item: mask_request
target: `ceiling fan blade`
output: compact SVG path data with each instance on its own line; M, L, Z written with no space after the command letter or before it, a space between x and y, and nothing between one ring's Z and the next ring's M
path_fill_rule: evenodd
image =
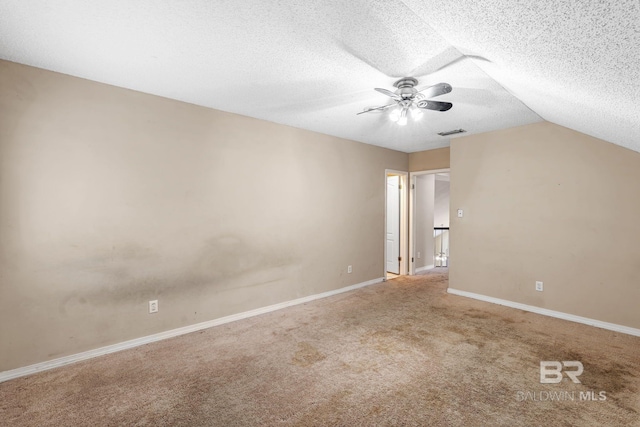
M447 83L438 83L438 84L420 89L418 89L418 92L423 94L427 98L433 98L445 94L452 92L452 86Z
M394 99L394 100L401 101L402 99L399 95L395 94L395 93L383 88L375 88L375 90L388 96Z
M362 111L356 114L357 115L370 112L373 111L381 111L390 107L397 105L398 104L388 104L388 105L376 107L372 107L366 108Z
M423 100L416 103L419 108L437 111L447 111L452 108L453 104L448 102L432 101L427 100Z

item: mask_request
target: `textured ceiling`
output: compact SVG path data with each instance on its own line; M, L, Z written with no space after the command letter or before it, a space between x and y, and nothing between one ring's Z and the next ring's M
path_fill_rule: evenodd
M640 0L614 1L551 1L477 0L469 1L389 0L313 1L217 0L138 0L0 0L0 58L127 88L407 152L447 146L450 140L436 133L459 128L467 129L467 135L546 120L640 151ZM366 107L388 104L389 98L373 90L374 86L390 89L398 76L418 76L421 86L445 81L453 86L453 91L436 99L455 104L448 112L425 111L423 119L401 127L390 121L386 113L355 114Z

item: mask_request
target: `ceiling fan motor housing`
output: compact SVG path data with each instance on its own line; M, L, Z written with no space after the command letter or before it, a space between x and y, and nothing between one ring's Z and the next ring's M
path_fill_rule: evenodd
M398 88L396 94L400 96L404 99L412 99L416 95L417 91L414 87L418 84L418 80L412 77L404 77L394 83L394 87Z
M394 87L400 88L411 87L411 88L417 85L418 84L418 80L412 77L404 77L394 83Z

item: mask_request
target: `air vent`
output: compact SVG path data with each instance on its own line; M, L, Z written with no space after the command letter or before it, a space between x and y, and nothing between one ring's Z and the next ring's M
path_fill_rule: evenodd
M466 132L466 130L462 129L457 129L455 130L454 130L443 132L438 133L438 135L443 136L447 136L462 133Z

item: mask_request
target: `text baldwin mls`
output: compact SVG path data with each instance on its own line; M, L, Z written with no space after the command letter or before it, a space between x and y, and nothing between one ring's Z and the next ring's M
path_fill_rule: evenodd
M577 401L606 401L606 391L601 391L598 393L594 391L518 391L516 394L517 401Z

